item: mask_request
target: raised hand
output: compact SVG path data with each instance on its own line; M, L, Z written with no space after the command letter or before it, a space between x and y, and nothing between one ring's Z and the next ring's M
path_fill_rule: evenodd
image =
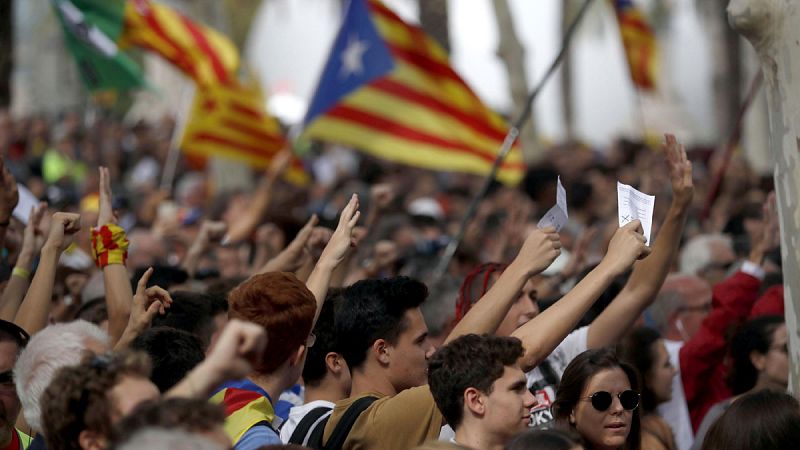
M283 175L290 165L292 158L292 153L290 148L285 148L275 155L272 160L267 171L267 175L269 178L274 180Z
M156 314L165 314L166 310L170 307L173 301L168 291L158 286L147 287L148 282L154 271L151 266L142 276L138 282L136 291L133 299L129 321L129 326L132 326L140 332L149 327Z
M292 272L298 269L303 265L304 259L308 257L305 252L307 244L318 221L317 215L313 215L304 226L297 234L293 241L275 257L268 261L264 267L259 269L256 273L261 273L273 271L288 271Z
M642 226L639 220L635 220L617 229L610 242L607 253L600 264L606 266L616 275L626 272L633 264L636 260L648 256L651 250L645 243Z
M47 207L47 203L43 202L31 209L27 225L25 226L22 246L21 255L32 256L38 255L44 243L44 233L42 229L42 220Z
M348 250L356 245L354 234L354 230L360 217L358 196L354 193L349 202L342 210L337 227L320 257L320 261L324 259L335 267L343 260Z
M99 174L99 205L97 226L101 227L108 224L117 224L117 219L113 211L112 202L112 193L110 185L110 177L108 168L102 166L98 168Z
M216 383L232 379L238 379L249 375L253 367L261 363L267 343L267 335L262 326L232 318L225 327L210 353L202 364L209 370L208 376Z
M80 230L80 215L75 213L55 212L51 218L50 229L46 240L44 246L50 246L58 250L59 253L64 251L71 243L75 234Z
M776 197L774 192L771 191L762 209L762 232L761 237L758 241L753 243L748 259L757 264L761 264L766 253L776 248L780 245L780 230L776 202Z
M665 143L663 146L667 160L670 179L674 198L673 202L684 208L690 205L694 191L692 175L692 165L687 156L684 146L678 143L674 135L670 134L665 134Z
M559 235L552 226L541 229L531 227L527 237L513 263L521 263L530 276L543 272L561 253L561 244Z

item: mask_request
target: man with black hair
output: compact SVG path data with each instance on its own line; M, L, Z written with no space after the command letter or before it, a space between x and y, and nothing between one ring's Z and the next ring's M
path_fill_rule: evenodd
M199 338L183 330L163 326L159 326L148 329L136 338L130 345L131 349L144 351L150 358L152 365L151 380L158 388L160 392L164 393L181 381L189 371L202 362L205 356L202 343Z
M535 397L528 391L526 377L518 362L524 351L521 342L518 338L469 334L452 341L434 354L428 365L428 382L435 402L450 426L455 430L455 437L448 446L453 448L502 449L510 439L527 428L530 418L530 409L535 403Z
M304 444L316 427L317 420L330 414L336 402L349 396L351 384L351 374L337 343L334 326L334 311L341 299L342 289L336 289L329 292L316 324L312 331L316 338L314 346L308 349L302 376L305 387L305 404L291 408L287 421L282 426L280 432L281 440L286 443Z
M173 300L171 307L162 315L156 315L153 320L153 326L164 326L185 331L199 338L203 345L203 351L207 350L212 340L212 336L216 335L218 331L214 318L217 313L211 305L215 302L209 295L185 291L175 291L170 293Z

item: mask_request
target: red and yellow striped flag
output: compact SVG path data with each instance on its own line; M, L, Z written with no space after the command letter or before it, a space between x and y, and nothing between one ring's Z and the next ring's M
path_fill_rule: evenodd
M648 91L656 88L658 65L658 49L655 35L640 9L635 6L631 0L613 0L622 40L625 51L631 77L634 84L637 88Z
M486 107L450 66L446 52L418 27L407 24L377 0L352 0L328 60L305 120L307 137L349 145L375 155L403 163L432 169L487 174L495 159L507 131L507 125L501 117ZM497 177L502 181L516 184L526 171L520 150L517 145L510 153L501 167Z
M183 134L181 148L189 155L217 156L240 160L258 168L267 168L274 156L287 145L277 120L265 112L263 98L260 88L254 83L247 85L234 81L226 85L212 85L199 87L195 95L190 116ZM308 182L308 176L299 161L294 160L285 174L287 181L302 185Z
M212 84L228 83L235 80L239 62L238 50L229 39L212 28L197 24L172 8L159 3L146 0L127 0L124 17L125 23L123 31L119 38L120 47L137 46L154 51L177 67L201 86Z

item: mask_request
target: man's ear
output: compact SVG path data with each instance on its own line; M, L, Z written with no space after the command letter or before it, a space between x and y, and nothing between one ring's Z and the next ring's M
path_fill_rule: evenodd
M107 439L99 433L94 431L88 430L84 430L79 433L78 439L80 447L84 450L104 450L107 446Z
M389 344L383 339L378 339L373 342L371 349L374 355L378 362L384 365L388 365L391 360L389 349Z
M333 374L337 375L341 374L344 369L343 359L338 353L334 352L328 352L325 357L325 362L327 371Z
M469 387L463 393L464 406L476 416L482 416L486 414L486 408L485 397L481 391L473 387Z

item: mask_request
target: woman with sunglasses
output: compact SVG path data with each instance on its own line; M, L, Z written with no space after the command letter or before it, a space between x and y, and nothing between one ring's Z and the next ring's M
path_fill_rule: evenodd
M638 380L635 369L618 359L614 352L608 349L597 349L584 352L577 356L567 367L562 377L553 406L553 413L557 422L560 426L576 432L586 441L587 450L641 450Z
M698 450L703 447L705 437L711 427L733 403L746 394L766 390L785 392L788 386L789 361L788 354L788 335L783 316L770 315L756 318L744 323L730 341L729 351L731 366L727 381L734 396L711 407L699 427L692 450Z
M642 448L649 450L673 450L677 449L673 431L669 424L656 412L656 408L659 404L670 401L672 397L672 383L677 371L672 365L664 341L656 330L646 327L642 327L634 330L623 339L617 347L617 354L620 359L632 365L639 373L642 384L641 391L641 414Z

